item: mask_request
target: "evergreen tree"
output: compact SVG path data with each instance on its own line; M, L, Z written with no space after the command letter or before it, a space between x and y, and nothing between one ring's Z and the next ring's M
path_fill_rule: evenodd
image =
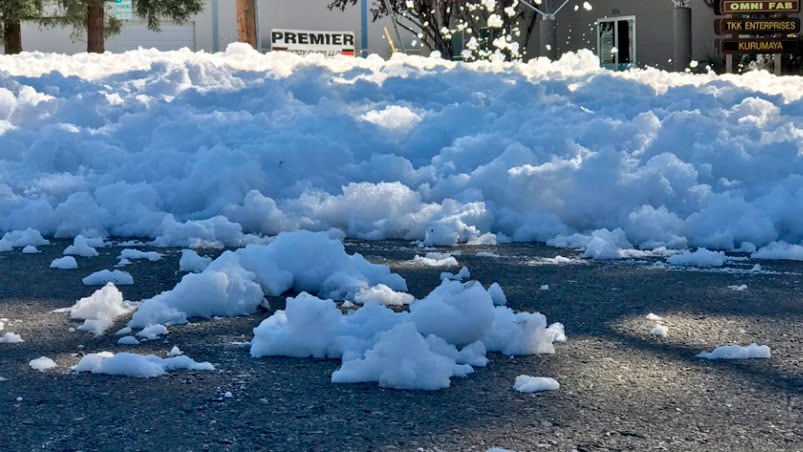
M88 52L101 53L105 51L105 37L119 33L122 25L121 21L107 15L104 6L104 0L57 0L62 9L62 14L58 21L72 26L76 35L81 36L86 33ZM202 11L204 2L200 0L133 0L133 11L135 15L145 20L149 29L156 31L160 28L161 21L165 19L180 23Z
M6 54L14 54L22 52L21 26L21 22L27 20L35 20L40 17L42 10L42 0L0 0L0 30L2 30L4 50Z

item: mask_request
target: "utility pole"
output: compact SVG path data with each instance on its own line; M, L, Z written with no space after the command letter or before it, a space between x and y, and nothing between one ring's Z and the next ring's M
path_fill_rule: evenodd
M257 48L256 23L256 9L255 0L236 0L236 11L237 23L238 41L248 43L255 49Z
M361 0L361 57L368 57L368 9L367 0ZM390 9L388 10L392 12L394 10Z

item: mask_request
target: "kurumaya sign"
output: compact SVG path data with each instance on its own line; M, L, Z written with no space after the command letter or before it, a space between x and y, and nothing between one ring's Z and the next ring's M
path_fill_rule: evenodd
M720 5L720 14L743 14L766 13L796 13L800 11L800 4L799 0L781 1L755 1L733 0L721 0Z
M353 32L331 31L317 31L282 29L273 29L271 32L271 50L278 51L286 51L300 54L317 53L322 53L329 56L340 55L355 56L355 36Z
M798 48L798 39L722 39L720 42L720 48L724 54L760 53L764 54L779 53L787 53L796 51Z

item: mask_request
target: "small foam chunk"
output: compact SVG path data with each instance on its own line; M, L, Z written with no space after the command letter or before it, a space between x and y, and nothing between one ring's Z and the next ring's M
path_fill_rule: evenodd
M47 357L43 356L29 361L29 366L33 369L38 371L43 372L47 370L52 369L57 367L57 363L53 360Z
M497 306L502 306L507 304L507 298L503 290L500 285L496 282L491 284L488 290L489 295L490 295L494 305Z
M529 393L547 391L554 391L559 389L560 385L555 379L547 377L536 377L525 375L520 375L515 378L514 389L519 392L525 393Z
M63 253L65 255L75 255L83 257L95 257L100 255L93 245L102 247L103 243L102 239L90 239L80 234L74 238L73 244L66 248Z
M183 249L179 263L179 270L182 272L188 272L199 273L206 269L212 261L212 258L207 256L200 256L196 251L189 249Z
M110 352L101 352L86 355L81 360L72 370L76 372L89 372L97 374L103 374L141 378L151 378L163 375L167 372L181 369L203 371L210 371L215 369L211 363L205 362L198 363L186 356L180 356L168 358L163 358L153 355L142 355L124 352L116 355Z
M168 334L168 329L164 325L160 324L154 324L146 327L136 334L146 340L154 340L161 336Z
M51 268L67 270L70 269L77 269L78 265L76 259L72 256L63 256L65 257L55 259L51 262L50 267Z
M720 346L709 352L702 352L697 355L698 358L713 360L726 360L749 359L769 359L771 356L771 351L769 347L765 345L759 345L753 343L747 346L735 345Z
M129 335L120 338L117 342L118 345L139 345L139 341L136 337Z
M718 267L723 266L727 259L725 253L721 251L711 251L705 248L700 248L693 252L688 251L668 257L668 261L671 265L684 266L707 267Z
M132 275L127 272L119 270L101 270L91 274L82 279L82 283L85 285L104 285L109 283L113 283L116 285L132 285L134 282Z
M12 332L6 332L0 339L0 344L9 344L20 343L24 342L20 335Z
M655 337L666 337L668 334L668 327L664 325L658 324L650 331L650 335L651 335Z

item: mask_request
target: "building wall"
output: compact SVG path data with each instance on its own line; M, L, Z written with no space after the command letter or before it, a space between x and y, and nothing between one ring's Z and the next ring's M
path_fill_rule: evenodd
M673 28L674 6L671 0L596 0L589 2L594 6L589 12L582 7L574 8L581 4L582 0L571 0L568 6L557 15L559 53L587 48L597 51L596 21L600 19L635 15L637 52L636 63L639 67L648 66L671 70L674 43ZM713 30L715 17L712 9L704 4L702 0L692 0L690 4L692 16L692 59L699 61L706 61L716 57L715 41L718 37Z
M582 48L597 49L597 34L596 21L602 19L631 16L635 16L636 30L636 64L641 67L645 65L665 69L671 69L674 37L673 25L674 7L670 0L594 0L592 10L567 8L557 16L559 51L564 52ZM701 59L709 52L713 52L713 42L715 38L713 29L714 17L712 10L699 1L692 2L692 59Z
M228 44L237 41L236 16L235 2L231 0L207 0L204 10L183 25L194 36L193 43L190 47L180 29L172 29L172 38L169 33L143 32L144 23L135 19L125 23L120 36L108 38L106 47L108 51L124 51L142 46L170 50L185 46L197 51L215 52L224 50ZM263 50L270 50L270 29L277 28L328 31L354 31L357 47L362 41L361 18L359 3L344 12L327 10L327 0L304 2L303 7L299 7L300 0L257 0L259 47ZM23 50L30 51L57 52L72 54L86 51L85 37L72 36L72 30L65 28L44 28L32 23L24 23L22 32ZM372 23L369 19L367 32L368 44L367 52L389 57L392 50L385 36L384 27L388 27L393 39L397 41L389 19ZM402 37L409 48L413 37L408 34ZM165 28L183 27L166 23Z
M629 16L635 16L636 54L635 65L672 69L674 4L669 0L590 0L591 10L583 8L584 0L570 0L556 17L558 54L586 48L597 51L597 31L596 22L600 19ZM167 50L187 46L192 50L212 52L223 51L229 43L237 42L235 1L229 0L207 0L205 9L183 26L165 24L171 28L171 33L157 33L145 31L143 23L135 21L127 23L122 34L107 40L108 51L121 51L144 46ZM362 39L360 2L343 12L327 10L328 0L257 0L259 36L258 42L260 50L270 50L270 31L274 28L299 29L323 31L354 31L358 50ZM86 49L85 39L72 37L70 29L54 28L41 28L34 24L23 24L23 49L30 50L70 53L82 52ZM692 59L704 61L716 55L713 11L700 0L692 0ZM408 33L403 36L404 45L400 46L390 20L386 18L376 23L369 21L367 31L368 44L367 51L389 58L391 50L384 31L387 27L398 48L415 49L411 44L416 39ZM540 43L537 30L531 38L528 56L537 56ZM551 0L557 5L562 0Z

